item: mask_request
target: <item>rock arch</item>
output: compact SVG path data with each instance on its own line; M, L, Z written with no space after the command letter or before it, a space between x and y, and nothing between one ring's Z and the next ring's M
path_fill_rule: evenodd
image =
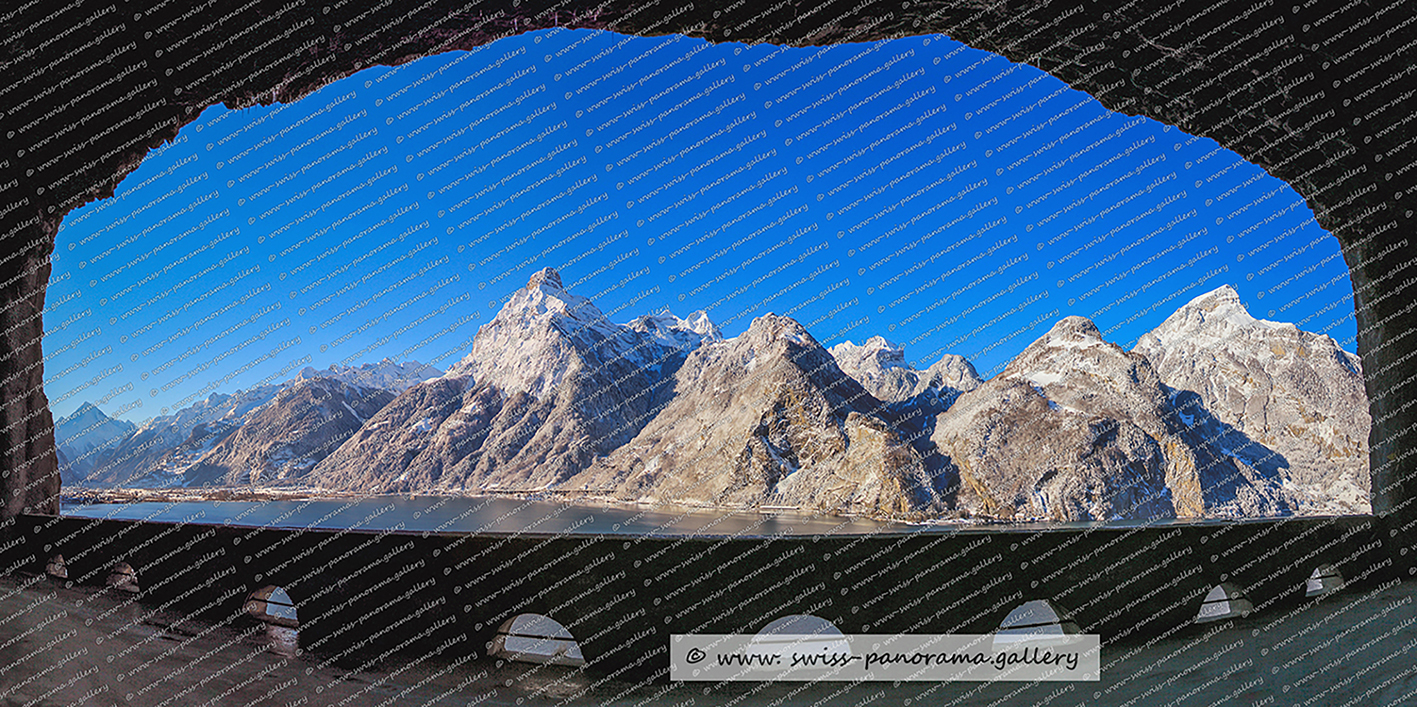
M0 153L0 427L0 516L57 512L58 475L42 360L44 298L55 234L64 215L83 203L112 195L118 180L208 105L248 106L295 99L329 82L373 65L395 65L426 54L474 47L505 35L558 26L651 35L676 32L717 41L818 45L935 33L1042 68L1120 112L1145 115L1215 140L1292 185L1341 243L1354 286L1358 337L1374 423L1370 443L1374 512L1417 519L1412 486L1417 407L1403 405L1417 387L1417 339L1410 324L1417 281L1417 246L1404 236L1412 230L1413 96L1401 92L1411 71L1409 34L1396 29L1402 14L1355 2L1337 10L1324 3L1259 3L1226 11L1214 0L1149 1L1007 0L985 4L956 0L826 3L792 0L768 8L714 0L683 7L623 0L495 0L473 6L461 0L436 0L414 9L362 0L342 4L259 0L243 11L243 31L221 30L224 8L212 7L185 17L176 5L142 11L83 0L57 11L35 2L0 16L0 60L10 81L3 90L5 152Z

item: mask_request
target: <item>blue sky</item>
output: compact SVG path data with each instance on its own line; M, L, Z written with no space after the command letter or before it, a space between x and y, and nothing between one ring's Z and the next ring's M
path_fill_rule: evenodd
M768 311L793 316L826 345L880 335L906 346L907 359L921 369L946 353L965 355L987 378L1064 315L1085 315L1124 348L1194 296L1227 283L1237 288L1252 314L1329 334L1354 351L1353 291L1338 246L1292 189L1214 143L1146 119L1115 114L1049 75L938 36L800 49L560 30L508 38L478 49L363 71L291 104L240 110L211 107L119 184L116 196L70 213L59 232L46 316L46 389L57 416L90 400L110 414L138 422L218 392L286 379L306 366L414 359L445 368L465 353L476 330L539 267L557 267L572 292L591 297L615 322L666 309L681 315L702 308L732 337Z

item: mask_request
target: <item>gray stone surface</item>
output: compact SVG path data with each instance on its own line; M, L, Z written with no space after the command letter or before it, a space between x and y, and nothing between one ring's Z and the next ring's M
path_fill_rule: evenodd
M569 482L568 487L596 490L621 498L654 503L717 505L727 507L781 506L875 515L932 516L946 512L947 482L932 472L923 456L879 415L880 402L840 369L830 354L794 319L769 314L755 319L744 335L695 350L675 376L674 397L634 439Z
M1309 513L1370 513L1367 439L1371 423L1359 357L1342 350L1332 338L1299 330L1292 324L1256 320L1246 311L1234 289L1227 286L1195 298L1138 341L1134 350L1147 356L1170 391L1174 405L1194 428L1239 462L1284 478L1284 496L1298 511Z

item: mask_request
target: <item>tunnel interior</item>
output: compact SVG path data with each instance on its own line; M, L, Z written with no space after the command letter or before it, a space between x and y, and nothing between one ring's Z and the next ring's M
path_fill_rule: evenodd
M216 9L185 17L169 7L124 16L97 14L103 35L66 35L56 42L20 28L42 26L46 18L26 9L5 16L11 70L22 79L11 85L6 132L14 150L0 159L0 221L7 246L0 272L4 308L0 315L0 407L4 424L0 516L57 513L60 485L45 378L43 333L57 323L46 318L54 247L63 217L86 203L113 196L121 179L213 104L236 108L292 102L323 86L370 67L396 65L455 49L471 49L505 36L559 25L655 36L671 33L712 40L808 46L936 34L1040 68L1123 114L1146 116L1216 142L1291 185L1341 247L1354 295L1356 336L1373 423L1370 439L1371 504L1389 537L1410 538L1417 511L1410 479L1417 410L1411 404L1417 337L1411 336L1414 247L1407 239L1412 223L1411 93L1402 90L1407 41L1387 17L1368 5L1265 7L1239 16L1216 12L1211 3L1189 2L1141 7L1120 3L922 3L860 4L817 15L803 3L784 3L766 11L713 2L677 12L626 3L513 3L473 14L457 3L431 3L411 12L354 3L337 7L257 2L252 27L281 27L283 34L236 33L206 46L174 39L221 21ZM104 9L81 1L64 10L78 18ZM62 558L54 555L49 574L66 574ZM1375 30L1345 33L1336 27L1362 24ZM51 81L61 71L75 76L70 82ZM1237 603L1219 584L1228 606Z
M1144 42L1145 31L1123 23L1131 11L1025 19L1001 10L919 6L872 14L861 8L821 24L797 7L783 7L781 16L745 23L759 29L745 33L704 8L639 24L647 13L600 8L593 13L520 7L502 17L427 14L424 20L440 19L404 35L373 29L362 42L339 42L370 18L307 8L273 8L259 14L271 21L297 18L283 39L244 46L249 36L222 43L214 54L246 46L245 63L268 58L254 73L238 75L230 66L201 72L205 59L180 60L184 48L142 60L138 66L165 65L161 75L125 97L101 91L90 81L121 62L105 61L70 88L44 91L28 76L16 88L36 94L12 112L33 117L15 132L34 141L5 163L17 183L35 183L35 194L13 202L5 214L9 242L24 245L6 262L8 306L6 421L9 440L6 511L53 510L57 494L51 427L39 358L46 284L53 271L48 257L63 215L86 201L112 194L120 178L214 101L236 106L289 101L371 64L398 64L439 51L474 48L493 38L549 26L605 28L629 34L659 35L670 32L717 41L823 44L936 33L1043 68L1123 114L1145 114L1196 135L1209 136L1294 186L1308 201L1321 226L1339 239L1353 281L1358 351L1363 357L1374 426L1370 437L1373 509L1381 514L1402 510L1403 447L1410 411L1395 400L1404 397L1403 352L1411 348L1402 308L1407 241L1396 238L1409 215L1391 203L1401 199L1405 169L1377 174L1382 158L1402 152L1400 123L1389 120L1407 99L1374 71L1321 83L1317 77L1337 72L1327 44L1312 33L1332 15L1309 17L1302 7L1291 13L1259 13L1225 25L1227 31L1248 28L1243 40L1217 46L1216 55L1244 55L1260 37L1274 45L1247 60L1248 76L1203 60L1187 63L1193 53L1168 51L1165 41ZM62 111L33 112L55 104L71 111L87 105L98 113L145 98L140 111L76 149L39 136ZM1357 100L1370 107L1367 115L1341 123L1329 106ZM1380 57L1389 35L1334 58ZM102 45L129 52L127 26L103 39ZM151 127L134 133L123 128L141 117ZM60 48L47 45L30 54L36 59ZM1072 40L1043 44L1044 36L1073 36ZM161 10L133 21L158 22ZM419 26L414 15L391 24ZM163 83L173 86L170 96L155 91ZM134 46L156 43L151 32ZM88 82L88 93L69 94ZM1212 38L1200 31L1196 43ZM37 64L36 77L49 69Z

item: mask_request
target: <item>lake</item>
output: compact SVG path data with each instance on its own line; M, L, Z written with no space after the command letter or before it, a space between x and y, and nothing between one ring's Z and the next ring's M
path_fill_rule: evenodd
M295 500L146 502L62 505L61 516L254 527L386 531L542 536L561 535L630 535L637 536L768 537L780 535L864 535L933 532L1029 532L1097 527L1123 528L1144 525L1166 526L1247 522L1272 522L1277 519L1229 519L1047 523L950 523L912 524L851 517L814 515L788 511L728 511L658 507L594 506L500 497L386 496L359 498L312 498Z
M920 526L847 517L819 516L787 512L728 512L698 509L676 509L578 505L500 497L387 496L362 498L313 498L296 500L147 502L62 505L61 515L74 517L273 528L389 530L438 533L473 533L495 535L625 535L770 537L777 535L866 534L919 531Z

